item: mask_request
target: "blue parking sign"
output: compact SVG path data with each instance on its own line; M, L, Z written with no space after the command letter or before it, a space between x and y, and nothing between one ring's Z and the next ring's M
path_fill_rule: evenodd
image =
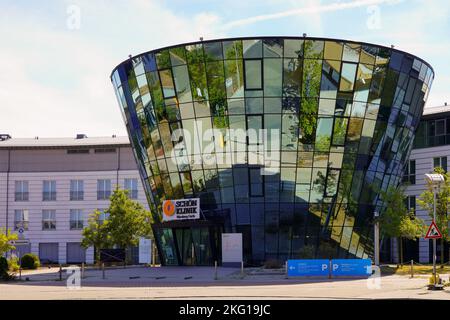
M287 276L323 276L328 277L329 273L329 259L302 259L300 260L288 260L287 269Z
M372 273L372 264L370 259L333 259L331 266L331 272L332 276L360 276L358 277L370 276Z

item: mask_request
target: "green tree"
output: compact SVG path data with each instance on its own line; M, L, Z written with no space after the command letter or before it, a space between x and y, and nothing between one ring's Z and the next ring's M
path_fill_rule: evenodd
M90 215L88 225L82 232L83 235L82 246L86 248L93 245L97 248L96 253L96 261L100 261L100 249L111 247L115 245L126 250L130 246L137 246L139 242L139 237L153 238L151 228L151 224L153 221L151 213L145 209L139 202L131 200L128 195L128 190L116 188L110 198L110 206L105 210L109 215L108 219L100 220L101 211L96 210Z
M82 234L83 238L81 244L82 247L86 248L92 246L96 248L95 253L95 260L98 264L100 261L100 249L109 247L111 243L110 236L108 232L108 220L101 221L100 216L104 213L96 209L88 218L88 226L83 229Z
M380 224L380 231L383 236L389 237L397 239L397 243L400 265L403 265L403 247L402 242L403 238L412 239L417 239L423 236L425 231L425 227L424 222L420 219L415 217L415 214L407 208L405 201L406 197L404 193L404 187L395 188L391 186L385 191L381 190L380 195L381 199L384 203L385 207L384 211L379 216L378 221Z
M19 236L15 233L11 233L10 229L0 228L0 256L2 256L9 251L15 249L15 245L11 245L10 241L17 240Z
M449 241L448 232L448 225L449 219L448 215L450 196L450 174L445 172L441 167L437 167L434 169L434 173L438 173L444 175L444 183L440 186L436 195L436 220L435 222L438 228L441 232L443 237L441 239L441 264L444 264L444 241ZM433 220L434 201L433 186L427 182L427 189L419 196L418 203L422 209L426 210L431 218Z
M144 208L139 202L131 200L128 196L128 190L124 190L117 188L110 197L110 205L107 211L109 214L108 222L106 227L111 243L125 249L130 246L137 246L139 242L140 237L152 238L151 224L153 220L150 212L144 209Z

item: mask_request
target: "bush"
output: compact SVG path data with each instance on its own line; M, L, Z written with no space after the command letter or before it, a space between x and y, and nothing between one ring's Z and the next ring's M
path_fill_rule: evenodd
M15 272L19 270L19 258L17 256L13 256L8 259L8 264L9 268L8 269L13 272Z
M24 269L38 269L36 268L40 267L40 262L38 257L34 254L29 253L24 255L23 256L21 259L21 267Z

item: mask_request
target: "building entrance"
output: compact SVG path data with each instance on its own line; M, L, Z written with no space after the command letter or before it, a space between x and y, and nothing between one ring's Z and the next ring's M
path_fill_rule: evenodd
M213 265L216 260L219 264L221 260L221 235L224 228L220 225L212 225L209 223L202 223L196 222L195 226L188 222L183 222L178 221L174 222L167 222L153 225L153 228L160 257L163 265L203 266L209 265Z

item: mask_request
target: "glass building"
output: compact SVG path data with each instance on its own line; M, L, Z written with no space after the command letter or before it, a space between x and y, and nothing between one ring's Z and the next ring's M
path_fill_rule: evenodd
M144 186L155 217L153 228L161 260L164 265L210 265L221 258L220 233L225 232L243 233L244 259L247 264L259 264L269 260L284 261L289 258L371 257L373 253L373 215L384 210L377 191L400 183L411 149L413 140L434 75L433 70L425 61L402 51L377 45L342 40L300 37L263 37L214 40L178 45L147 52L128 59L114 69L111 78L134 151ZM161 222L161 204L164 199L201 198L201 219Z

